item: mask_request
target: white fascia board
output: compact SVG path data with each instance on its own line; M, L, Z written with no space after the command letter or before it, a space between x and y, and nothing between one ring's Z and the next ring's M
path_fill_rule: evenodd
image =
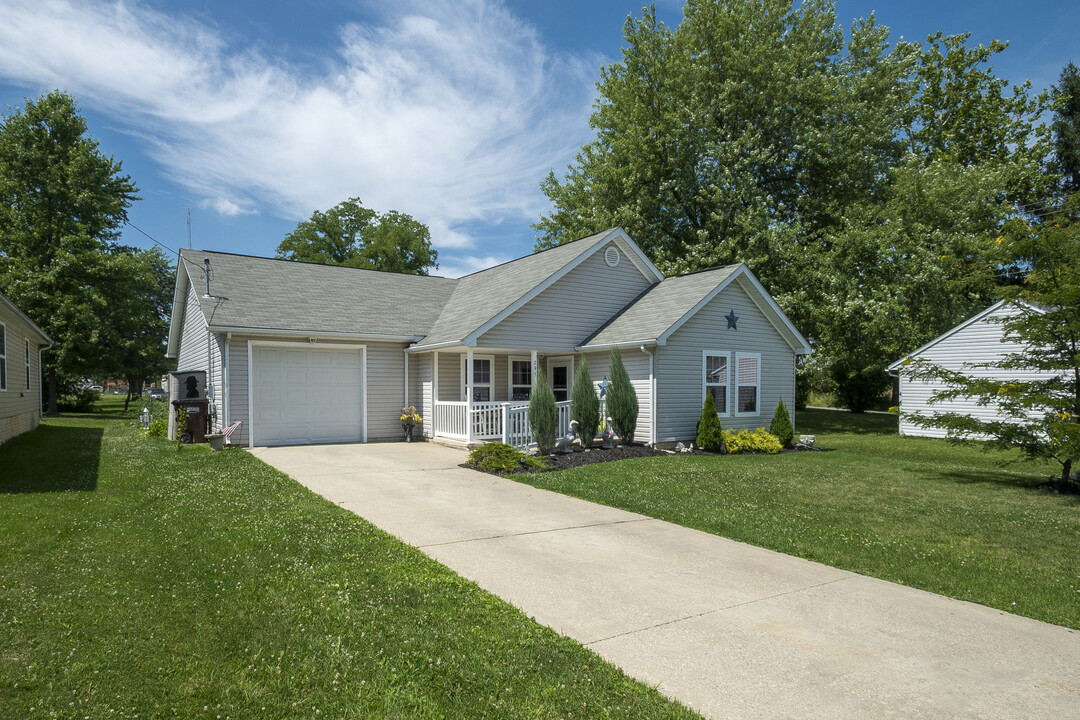
M656 282L662 281L664 277L660 272L621 228L614 228L598 238L591 247L566 264L517 300L464 338L461 344L476 346L479 337L515 312L595 254L610 241L614 240L623 246L623 250L642 274ZM645 270L641 269L644 264Z
M902 358L887 366L886 370L890 372L899 370L907 361L920 355L930 348L973 324L980 321L989 315L994 313L1004 305L1006 301L999 301L984 310L935 338ZM1043 312L1037 308L1030 306L1034 311Z
M207 328L209 332L217 334L230 333L254 337L263 336L280 337L284 336L299 337L312 337L316 338L380 340L399 342L416 342L416 335L393 335L332 331L321 331L285 329L272 329L213 325Z
M178 257L176 281L174 287L174 294L166 355L167 358L174 359L178 356L179 346L183 319L186 312L186 297L190 280L187 273L186 264L181 253Z
M53 341L46 333L24 313L8 298L0 293L0 298L16 316L26 323L34 331L39 334L42 339L44 339L50 348L53 346Z
M406 349L407 352L422 352L438 350L451 347L461 347L464 349L463 343L459 341L447 341L445 342L422 345L415 345Z
M759 299L766 304L771 312L763 313L783 335L783 330L790 332L796 343L789 343L796 354L806 355L811 354L813 350L808 342L794 326L786 315L779 307L771 296L763 287L749 268L744 265L735 274L740 277L740 285L744 279L749 282L756 291ZM753 296L751 300L758 304Z

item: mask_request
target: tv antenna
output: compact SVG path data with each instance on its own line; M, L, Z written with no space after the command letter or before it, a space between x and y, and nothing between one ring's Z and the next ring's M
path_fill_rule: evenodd
M186 221L187 225L188 245L189 250L192 249L191 230L191 218L190 209L188 207Z

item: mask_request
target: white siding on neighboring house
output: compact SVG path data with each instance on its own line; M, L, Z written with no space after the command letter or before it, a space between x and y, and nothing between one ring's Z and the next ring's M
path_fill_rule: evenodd
M616 267L610 267L604 260L605 249L615 245L611 243L598 251L551 286L481 336L478 341L479 346L510 349L572 349L646 289L651 284L620 250L621 259Z
M637 396L639 405L639 413L633 441L642 443L650 442L650 410L649 355L636 348L620 348L621 357ZM588 362L590 375L596 387L606 378L610 376L610 352L589 352L584 355Z
M1023 346L1013 341L1005 341L1003 324L992 319L1014 316L1019 312L1015 307L1002 305L980 319L962 324L937 339L919 353L918 357L951 370L962 371L974 377L1027 381L1046 376L1036 371L1025 371L965 368L964 363L975 364L998 361L1005 355L1021 351ZM995 404L979 407L973 398L961 398L932 405L928 402L935 391L945 389L940 381L913 380L905 375L900 366L900 434L904 435L943 438L947 432L941 428L922 428L914 424L906 416L911 414L930 415L939 412L955 412L973 416L986 422L1000 418ZM1042 413L1032 413L1033 418Z
M758 412L750 416L731 415L720 419L725 429L766 427L770 424L778 401L782 397L794 423L794 375L795 353L736 282L726 288L672 334L666 345L656 348L657 401L657 442L685 441L694 439L704 400L703 350L728 353L730 357L729 395L733 403L737 396L734 359L736 353L760 353ZM738 317L737 329L728 329L727 315L732 309Z

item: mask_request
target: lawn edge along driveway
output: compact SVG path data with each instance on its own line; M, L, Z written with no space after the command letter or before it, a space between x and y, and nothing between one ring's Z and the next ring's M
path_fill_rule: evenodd
M556 630L582 642L630 674L711 717L863 718L868 717L1080 717L1080 633L736 542L713 535L458 467L465 454L428 443L270 448L252 450L259 457L319 493L416 547Z

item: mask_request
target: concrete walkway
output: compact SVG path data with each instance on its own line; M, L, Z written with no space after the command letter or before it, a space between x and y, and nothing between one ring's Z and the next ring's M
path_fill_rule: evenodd
M631 675L712 718L1080 718L1080 632L840 570L458 467L465 453L428 443L256 448L254 454L319 493L414 546L557 631L578 640Z

